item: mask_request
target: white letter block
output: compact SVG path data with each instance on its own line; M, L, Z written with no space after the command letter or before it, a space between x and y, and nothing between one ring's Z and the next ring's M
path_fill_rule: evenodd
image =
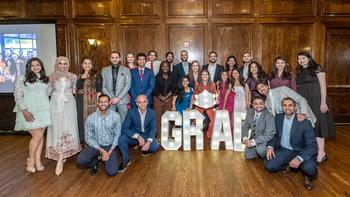
M214 125L212 138L211 143L211 149L214 150L218 150L220 142L224 142L225 144L225 148L228 150L233 150L233 146L231 130L230 122L230 118L227 110L217 110L215 113Z
M175 111L167 111L162 115L161 130L161 143L162 147L166 150L178 150L181 146L182 141L182 137L181 128L173 128L172 131L172 137L174 137L174 139L169 139L169 121L175 121L175 126L181 126L182 124L182 117L180 113Z
M242 130L242 121L245 120L246 114L246 112L234 112L234 151L244 151L245 145L243 144L241 140Z
M204 145L203 138L203 132L202 132L204 117L201 113L195 110L184 110L183 113L183 150L186 151L191 150L191 136L196 136L196 150L203 150L203 143ZM195 119L196 124L195 125L191 125L191 119Z

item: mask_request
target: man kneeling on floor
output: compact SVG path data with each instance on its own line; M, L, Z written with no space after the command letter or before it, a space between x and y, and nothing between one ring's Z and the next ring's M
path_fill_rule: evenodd
M290 168L296 169L300 168L305 176L305 180L304 187L309 190L313 189L312 179L316 178L317 172L317 165L316 161L317 149L317 144L313 128L310 121L306 119L302 121L298 121L296 115L296 102L290 98L286 98L282 100L282 107L284 114L277 114L275 118L276 126L276 133L274 137L268 144L265 164L265 168L270 172L276 172L282 169L286 169L286 173L290 172Z
M141 156L147 156L151 152L155 152L158 150L159 146L155 137L156 131L156 122L154 110L147 108L148 101L147 96L143 95L139 95L136 100L137 107L130 110L127 114L122 126L122 134L119 139L119 148L122 156L123 162L119 167L119 172L122 172L126 170L127 166L131 163L129 157L128 148L129 150L129 145L132 146L138 145L141 149Z
M105 165L105 173L109 176L115 176L118 171L118 163L115 149L118 144L118 139L121 133L121 121L120 117L118 113L109 109L110 103L110 99L108 95L100 95L98 99L98 110L87 117L85 128L85 141L87 146L79 155L77 159L77 163L78 165L90 167L90 174L94 176L97 172L98 166L98 157L100 156Z
M266 154L266 145L268 141L272 139L276 132L274 118L272 114L266 109L263 98L259 97L254 97L252 100L252 106L254 107L247 111L245 122L242 128L242 134L243 142L246 146L244 153L245 159L252 159L258 157L264 158ZM250 134L249 132L250 129Z

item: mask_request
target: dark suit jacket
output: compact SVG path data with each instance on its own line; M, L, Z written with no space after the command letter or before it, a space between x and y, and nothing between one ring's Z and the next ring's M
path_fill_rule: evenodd
M148 108L145 116L144 127L144 132L142 132L141 123L141 117L139 113L138 108L134 108L129 111L128 112L126 117L122 125L122 134L124 134L131 138L132 138L135 133L137 133L143 137L146 141L149 138L155 138L156 128L156 120L154 110Z
M129 92L131 96L131 103L132 107L135 107L136 105L135 101L137 97L141 94L145 94L147 96L148 100L149 107L153 99L152 94L155 84L155 78L152 70L148 68L147 69L145 66L143 75L143 79L142 82L140 76L139 72L139 68L130 70L131 74L131 86Z
M217 64L216 67L214 77L215 78L211 80L215 82L215 83L220 80L221 80L221 72L224 71L224 67L221 65ZM203 66L202 69L203 70L208 70L208 68L209 64L207 64Z
M173 67L173 69L172 73L176 81L176 82L181 84L181 78L185 76L185 72L183 68L182 62L181 62L177 64ZM189 63L188 63L188 70L189 72L191 68L191 64Z
M312 126L310 121L306 119L302 121L301 122L297 121L297 116L295 116L292 125L290 136L290 143L294 151L300 152L297 154L302 157L304 161L309 159L314 156L317 152L317 145L313 127ZM274 138L270 140L267 144L267 146L271 146L275 149L281 147L281 141L283 129L284 114L278 114L275 116L276 132Z

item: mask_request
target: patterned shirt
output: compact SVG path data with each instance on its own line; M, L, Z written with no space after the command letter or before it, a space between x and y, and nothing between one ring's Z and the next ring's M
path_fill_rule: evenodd
M109 110L105 116L101 114L102 113L98 110L87 117L85 128L85 140L88 145L98 150L101 146L111 146L111 150L115 148L118 144L118 139L121 134L121 122L120 117L118 113L111 110Z

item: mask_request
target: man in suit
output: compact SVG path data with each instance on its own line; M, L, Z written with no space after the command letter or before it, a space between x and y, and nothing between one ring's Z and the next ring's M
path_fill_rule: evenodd
M212 50L209 54L209 64L204 65L202 69L203 70L208 70L210 74L210 77L215 83L221 79L221 73L224 69L225 68L221 65L217 64L217 53L213 51Z
M296 112L296 102L291 98L286 97L282 101L282 106L284 114L279 114L275 116L276 129L276 133L273 139L270 140L267 145L267 151L265 164L265 168L270 172L276 172L286 167L286 172L289 172L290 168L298 169L299 167L305 176L305 180L304 187L309 190L313 189L312 180L317 176L317 165L316 161L317 149L317 144L313 128L310 121L306 119L302 121L297 121Z
M181 79L185 76L189 74L191 65L188 61L188 51L184 50L183 49L180 53L180 56L181 62L175 65L172 72L179 87L181 87Z
M147 156L151 152L155 152L158 150L159 146L155 137L156 131L156 119L155 114L153 110L147 107L148 100L146 95L139 95L137 98L137 108L134 108L129 111L125 120L122 126L122 135L120 136L118 146L119 146L123 161L120 165L119 172L125 171L128 165L130 165L129 153L128 152L129 146L139 145L141 149L141 156Z
M157 52L154 50L150 50L148 53L148 60L145 65L145 67L146 67L152 70L154 74L155 77L157 75L159 71L160 65L161 62L157 60Z
M253 61L252 56L250 52L244 52L242 56L242 60L243 64L239 69L241 75L243 76L244 80L247 80L248 76L248 74L249 64Z
M137 97L142 94L146 95L148 100L148 105L151 106L153 98L152 96L152 92L154 88L155 84L155 77L151 69L145 67L146 60L146 56L144 53L140 53L136 55L138 67L139 68L131 70L131 87L129 91L131 98L131 106L132 108L136 107L136 102L135 102Z
M273 138L276 131L275 128L274 118L272 114L266 109L263 98L259 97L254 97L252 102L253 107L247 112L245 121L242 130L243 143L246 145L244 155L246 159L252 159L260 156L261 158L265 157L266 153L266 143ZM249 132L250 129L250 134Z
M306 99L293 90L288 87L284 86L278 87L279 88L270 89L267 84L263 83L259 83L258 85L257 83L257 90L261 95L266 96L266 99L265 104L267 109L275 116L276 114L283 113L281 104L283 99L287 97L289 97L296 101L297 105L297 116L299 121L301 121L305 119L306 118L310 120L313 126L315 125L316 119L316 118L311 109L307 103Z
M124 120L127 112L128 98L128 92L130 88L131 82L131 77L129 69L119 64L121 59L120 53L116 51L112 51L110 56L110 60L112 65L106 67L102 69L103 87L102 92L107 95L111 98L111 104L110 108L115 111L117 110L121 118L122 123Z

